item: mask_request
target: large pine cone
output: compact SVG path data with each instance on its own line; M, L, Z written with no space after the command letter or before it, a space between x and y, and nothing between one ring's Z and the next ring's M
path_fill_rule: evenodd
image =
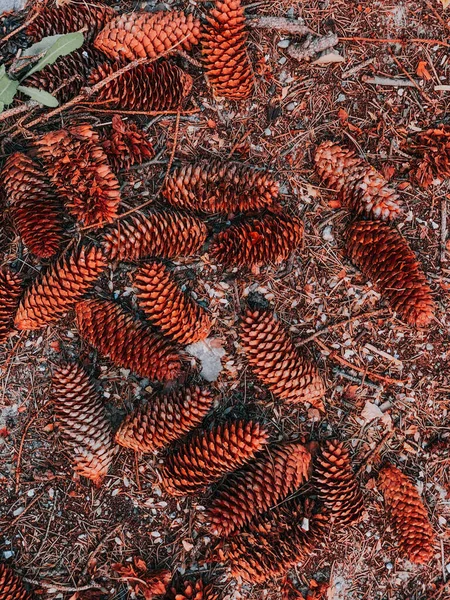
M347 242L346 249L350 259L373 284L389 303L392 309L398 313L400 318L411 325L419 327L428 325L434 317L435 306L430 288L415 255L401 234L387 225L376 221L354 222L349 226L346 233Z
M41 258L48 258L56 254L61 245L64 231L62 219L61 203L57 197L54 189L46 175L32 159L20 152L16 152L9 157L5 163L2 173L2 180L4 184L4 190L10 204L13 218L20 236L32 253Z
M393 532L398 541L400 550L404 557L417 564L426 564L432 557L435 538L425 507L414 484L397 468L390 464L382 469L379 475L378 486L383 494L388 515L392 526Z
M111 427L106 418L102 402L94 387L85 371L78 364L68 364L58 368L54 373L52 381L52 392L56 422L61 431L62 438L73 458L73 469L79 474L91 480L97 485L101 484L109 469L115 453L115 448L113 444Z
M181 585L176 587L172 587L170 591L165 595L164 600L218 600L219 596L215 593L211 584L206 585L200 578L194 583L188 580L183 581Z
M19 304L20 298L22 294L21 277L12 271L7 267L0 268L0 344L4 344L7 340L10 333L13 327L15 314Z
M325 393L325 386L315 364L301 355L299 351L294 345L288 333L279 321L275 319L272 312L260 309L252 311L248 309L241 323L240 336L247 359L255 374L272 392L277 397L288 402L297 403L307 402L322 411L326 411L321 399Z
M241 0L217 0L214 8L207 17L208 24L202 34L202 53L207 78L217 96L237 100L242 100L252 96L255 84L254 76L247 50L247 34L245 24L244 10L241 5Z
M340 193L344 205L357 214L362 214L372 219L390 220L396 218L401 212L399 197L395 190L391 188L385 178L373 167L356 155L354 151L330 141L321 144L316 150L315 159L316 170L325 184L332 189Z
M32 330L40 328L57 321L71 309L84 295L92 286L107 266L107 262L100 248L83 246L64 255L54 264L49 267L44 274L37 279L26 292L17 312L14 325L21 330Z
M31 594L27 592L20 578L13 573L13 572L6 564L0 563L0 600L32 600Z
M188 50L198 43L200 32L200 22L191 14L186 14L181 11L161 11L152 13L148 12L140 12L126 13L118 16L109 23L98 35L94 42L95 47L111 58L132 60L145 57L155 58L168 51L176 45L175 49Z
M209 431L200 432L187 441L183 445L167 458L162 475L164 487L168 493L174 496L182 496L194 493L228 473L240 467L253 458L256 453L268 442L268 431L259 424L252 421L231 421L218 426Z
M103 140L102 145L112 168L116 172L136 164L140 164L150 159L154 156L154 149L146 132L139 128L133 123L125 123L119 115L112 116L112 129L107 138Z
M147 404L138 408L128 415L119 427L114 440L122 446L140 452L149 453L169 445L172 442L180 438L200 424L203 419L210 409L213 401L212 395L207 389L203 389L197 386L193 386L176 391L173 391L150 398Z
M121 367L126 368L141 376L154 380L169 381L175 379L181 371L181 357L176 348L171 342L156 335L142 323L134 318L132 314L124 310L117 304L107 300L93 299L80 302L76 307L77 327L82 338L99 351L101 355L110 358L113 363Z

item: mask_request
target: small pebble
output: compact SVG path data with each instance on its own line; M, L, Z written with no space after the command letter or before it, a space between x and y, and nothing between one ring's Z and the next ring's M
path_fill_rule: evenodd
M283 49L288 48L290 44L290 40L288 39L283 39L285 40L281 40L277 45L278 47Z

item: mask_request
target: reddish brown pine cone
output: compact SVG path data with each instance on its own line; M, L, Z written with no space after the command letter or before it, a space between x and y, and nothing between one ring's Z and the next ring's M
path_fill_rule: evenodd
M429 285L413 251L409 247L406 241L398 231L385 224L374 221L353 222L347 229L346 236L347 254L351 260L372 283L403 321L411 325L418 327L427 326L434 317L435 305Z
M49 267L43 275L39 276L27 290L16 314L15 325L19 330L31 330L38 329L58 320L68 312L84 295L93 285L100 275L107 268L107 262L101 250L95 247L82 246L64 255L55 263Z
M192 297L181 291L173 277L162 263L152 263L144 266L137 271L134 278L134 286L137 291L137 298L139 306L149 321L160 328L164 334L168 335L182 346L194 343L207 337L211 329L212 324L209 316L205 309L198 304Z
M199 42L200 28L200 22L191 14L186 14L181 11L160 11L155 13L145 12L133 12L116 16L98 35L94 42L94 46L108 56L115 59L126 59L130 61L140 58L156 58L172 49L189 50Z
M20 276L12 271L7 267L0 268L0 344L4 344L7 340L9 334L13 327L15 313L19 305L20 298L22 294L22 289L21 285L22 281Z
M226 163L219 160L208 161L202 160L195 164L184 164L174 169L168 178L162 193L168 202L175 207L206 213L233 213L247 211L255 211L270 206L277 197L279 190L279 185L267 171L257 169L233 162Z
M268 214L262 216L246 218L232 225L222 232L214 236L210 246L209 253L211 258L228 267L239 266L257 266L272 263L277 264L287 259L292 252L300 245L303 235L303 222L297 217L291 217L285 214Z
M247 50L247 35L244 12L240 0L216 0L215 7L207 18L208 23L205 27L202 36L202 51L205 68L206 76L216 95L234 100L241 100L249 98L253 93L255 85L254 76Z
M107 300L93 299L80 302L76 307L76 314L78 331L83 339L98 350L100 354L111 359L113 363L121 367L126 368L143 377L147 377L152 380L170 381L176 378L181 370L181 356L175 346L168 340L156 335L142 323L134 318L132 314L124 310L117 304Z
M0 600L32 600L31 594L27 592L20 578L14 574L14 573L6 564L0 563Z
M91 480L97 485L101 484L111 465L115 452L115 448L113 444L111 427L106 418L102 402L94 387L85 371L78 364L68 364L58 368L54 373L52 381L52 391L56 421L61 433L62 439L73 457L73 467L75 472Z
M102 141L102 146L114 171L119 171L123 169L128 169L131 165L140 164L150 159L154 156L154 149L147 134L133 123L125 123L119 115L112 116L112 130L108 137Z
M422 132L418 132L410 139L406 145L406 150L419 158L418 168L412 170L412 178L416 181L424 188L428 188L433 182L434 178L445 179L450 178L450 126L446 125L442 125L437 128L432 128Z
M207 585L200 579L194 583L187 580L183 581L181 585L171 589L164 598L164 600L218 600L219 596L214 592L212 584Z
M398 541L400 551L405 558L417 564L426 564L432 557L435 538L428 516L427 511L414 484L398 468L389 464L382 469L379 475L378 486L383 494L389 518L394 534Z
M146 405L140 407L127 416L116 433L115 441L122 446L140 452L149 453L164 447L183 436L200 424L203 419L210 409L213 401L211 394L208 390L194 386L152 397Z
M391 188L385 178L364 160L358 157L354 151L330 141L322 143L317 149L315 156L316 169L320 177L328 187L340 193L344 205L357 214L362 214L372 219L391 220L397 217L401 212L399 197L395 190Z
M199 432L166 459L162 475L164 488L171 496L180 496L192 494L219 479L224 475L240 467L253 458L258 451L268 442L268 431L259 424L252 421L231 421L218 426L211 430Z
M64 230L62 218L61 203L57 197L54 189L46 175L32 159L20 152L16 152L9 157L5 163L2 173L4 189L11 207L11 212L19 234L25 244L33 254L41 258L48 258L56 254L62 243Z
M260 309L253 311L248 309L241 322L240 335L247 360L255 374L272 392L277 397L288 402L297 403L307 402L322 411L326 411L321 399L325 393L325 386L316 366L313 362L303 357L293 343L287 331L270 311Z

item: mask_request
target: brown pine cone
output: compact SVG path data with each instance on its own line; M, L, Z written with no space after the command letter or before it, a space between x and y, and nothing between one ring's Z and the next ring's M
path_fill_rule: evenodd
M247 99L252 95L255 85L255 80L247 50L247 40L248 36L245 25L244 9L242 8L240 0L216 0L215 7L206 18L208 22L202 34L202 55L207 79L217 96L237 100Z
M183 581L181 585L171 589L164 598L164 600L218 600L219 596L213 591L213 587L211 584L207 585L200 579L194 583L188 580Z
M98 35L94 42L94 46L108 56L115 59L126 59L130 61L143 57L155 58L169 51L173 48L188 51L199 42L200 28L200 22L193 15L178 11L141 12L137 11L116 16Z
M253 311L248 309L241 323L240 336L247 360L255 374L271 391L277 397L290 403L309 403L321 411L325 411L322 399L325 393L325 386L315 364L301 355L293 343L287 331L279 321L275 319L272 312L261 309Z
M380 471L378 482L378 486L383 494L389 518L394 534L398 541L400 551L405 558L417 564L426 564L432 557L435 538L426 509L414 484L395 466L389 464Z
M93 481L95 485L99 486L107 474L112 462L115 452L113 443L111 427L106 418L102 402L88 376L82 367L76 364L67 364L58 368L54 373L52 381L52 392L56 422L61 432L62 439L73 457L73 467L75 472Z
M166 211L152 211L148 215L136 214L121 221L116 225L108 230L104 237L103 246L105 252L110 261L134 261L139 259L151 257L176 258L183 255L188 256L196 253L203 245L207 236L207 226L198 219L192 215Z
M93 246L82 246L58 258L57 262L50 266L43 275L39 276L27 290L16 314L15 323L16 328L22 330L32 330L40 328L57 321L79 302L84 295L93 285L100 275L107 268L107 262L101 250Z
M292 252L300 245L303 235L303 223L298 217L294 217L284 214L272 214L268 213L262 216L252 217L241 220L220 233L214 236L209 249L209 254L212 259L228 267L239 266L257 266L272 263L277 264L287 259Z
M0 345L6 342L14 324L14 316L19 305L20 298L22 294L21 277L12 271L7 267L0 268Z
M409 247L406 241L398 231L385 224L375 221L353 222L347 229L346 236L346 250L350 259L373 284L402 320L413 326L420 327L428 325L434 317L435 305L429 285L413 251Z
M123 169L128 169L131 165L140 164L154 157L154 149L146 132L139 128L133 123L125 123L119 115L112 116L112 130L106 139L103 140L102 145L113 171L119 171Z
M330 141L321 144L317 149L315 155L315 161L316 169L320 177L328 187L340 193L343 204L357 214L362 214L372 219L392 220L401 214L400 200L396 191L389 186L385 178L364 160L358 157L354 151Z
M115 108L123 110L148 111L167 111L180 109L184 99L188 97L191 91L193 82L192 77L175 64L167 61L162 61L144 65L139 65L133 69L127 71L111 81L97 92L95 97L97 102L106 103L108 108ZM103 63L91 72L89 82L93 86L121 68L121 63L117 62L113 64Z
M41 258L48 258L54 256L60 248L63 238L64 231L62 217L62 206L51 183L45 174L33 160L21 152L17 152L9 156L5 163L2 173L2 178L5 193L11 207L11 212L20 237L33 254Z
M182 496L192 494L219 479L224 475L240 467L252 459L259 450L268 442L268 431L259 424L252 421L231 421L218 426L209 431L202 431L196 434L166 459L162 475L164 487L171 496Z
M152 263L143 266L136 273L134 279L134 286L137 291L138 304L148 320L161 329L164 334L169 336L181 345L186 345L194 343L207 337L211 329L212 324L209 316L205 309L198 304L191 296L181 291L173 277L162 263Z
M279 192L279 185L267 171L260 170L233 162L226 163L219 160L202 160L195 164L184 164L174 169L168 178L162 193L168 202L175 207L206 213L233 213L247 211L255 211L272 205Z
M210 409L213 401L212 395L207 389L203 389L197 386L192 386L177 391L173 391L152 397L145 406L141 406L128 415L120 426L115 436L115 441L120 445L140 452L149 453L169 445L199 425Z
M181 372L181 356L175 346L168 340L156 335L142 323L134 318L132 314L124 310L117 304L107 300L94 299L81 302L76 306L76 315L78 331L83 339L118 366L129 369L140 376L153 380L170 381L176 378Z
M445 179L450 178L450 126L446 125L442 125L437 128L433 128L423 131L415 133L408 141L406 145L406 150L410 153L412 152L418 159L418 163L417 168L413 169L410 175L422 187L426 189L433 183L434 178Z
M0 563L0 600L32 600L31 594L27 592L20 578L14 574L14 573L6 564Z

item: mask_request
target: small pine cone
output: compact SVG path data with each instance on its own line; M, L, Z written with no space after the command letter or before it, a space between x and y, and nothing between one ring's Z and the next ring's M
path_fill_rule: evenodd
M123 169L128 169L131 165L140 164L150 159L154 156L154 149L146 132L139 128L133 123L125 123L119 115L112 116L112 130L110 134L102 143L103 148L114 171L119 171Z
M83 298L84 294L91 288L100 275L107 268L107 262L101 250L95 247L83 246L66 254L59 258L57 262L50 266L47 271L36 280L26 292L17 312L14 325L21 330L32 330L41 328L60 319Z
M212 323L209 316L205 309L198 304L192 297L181 291L173 277L162 263L152 263L144 266L137 271L134 278L134 286L137 291L138 304L148 320L161 329L163 333L168 335L181 345L188 345L206 338L210 331Z
M383 494L388 515L395 535L398 540L400 550L403 556L412 562L422 564L429 562L433 555L434 535L426 509L414 484L398 468L389 464L382 469L379 475L378 486Z
M9 334L13 327L14 321L14 316L19 305L20 298L22 294L21 277L6 267L0 268L0 344L4 344L7 340Z
M420 327L428 325L434 317L435 305L429 285L413 251L409 247L406 241L398 231L385 224L374 221L353 222L347 229L346 236L346 248L349 258L374 285L402 320L413 326Z
M165 600L218 600L219 596L214 592L211 584L205 585L203 581L200 579L194 583L187 580L183 581L181 585L171 589L169 593L165 596Z
M410 153L412 152L418 159L418 164L412 173L412 177L422 188L428 188L433 182L434 178L445 179L450 178L450 126L446 125L442 125L437 128L433 128L420 132L415 133L408 141L406 145L406 150Z
M9 157L5 163L2 173L4 189L11 207L11 212L19 234L25 244L33 254L41 258L48 258L54 256L58 251L62 243L64 231L62 217L62 206L49 180L45 174L33 160L23 153L17 152Z
M138 214L122 220L105 234L103 242L104 250L110 261L134 261L139 259L151 257L174 258L195 254L203 245L207 236L207 226L197 218L191 215L166 211L154 211L146 215Z
M159 395L150 399L146 405L140 407L127 416L116 433L115 440L119 445L140 452L149 453L169 445L199 425L210 409L213 401L211 394L208 390L195 386Z
M287 331L278 320L275 320L273 313L266 310L253 310L248 309L241 323L240 336L247 359L255 374L272 392L277 397L290 403L302 403L307 402L323 412L326 410L321 399L325 393L325 386L316 366L313 362L303 357L293 343Z
M136 12L119 15L107 24L105 28L100 32L94 42L94 46L108 56L114 59L126 59L130 61L140 58L156 58L176 46L175 50L179 49L188 51L199 42L200 28L200 21L191 14L186 14L181 11L160 11L155 13L145 12Z
M6 564L0 563L0 600L32 600L31 594L27 592L20 578L14 574L14 573Z
M215 7L207 18L208 24L204 29L202 36L202 53L207 79L217 96L237 100L247 99L252 95L255 85L255 80L247 50L247 34L245 23L244 10L241 5L241 0L216 0Z
M284 214L268 214L261 216L247 218L231 226L214 237L210 245L209 254L211 258L228 267L239 266L257 266L272 263L277 264L287 259L292 252L300 245L303 235L303 223L298 217L294 217Z
M52 384L56 422L61 431L62 438L73 457L75 472L91 480L97 485L101 484L109 469L115 453L110 425L106 418L102 402L84 369L76 364L68 364L58 368L53 375Z
M231 213L260 210L273 204L273 200L278 197L279 185L268 172L232 162L227 163L217 160L209 161L203 160L195 164L184 164L174 169L167 181L162 193L168 202L175 207L206 213Z
M78 331L83 339L99 351L101 355L110 358L112 362L118 366L129 369L139 375L153 380L170 381L176 378L181 372L181 357L175 346L171 342L156 335L142 323L134 318L132 314L124 310L117 304L107 300L94 299L81 302L76 306L76 315Z
M209 431L202 431L195 435L166 459L165 466L162 474L163 484L167 492L173 496L180 496L192 494L219 479L224 475L240 467L252 459L257 452L268 442L268 431L259 424L252 421L232 421L220 425Z
M395 219L401 212L399 197L395 190L391 188L385 178L375 169L365 161L357 156L354 151L327 140L316 149L315 160L316 170L323 181L328 187L340 193L345 206L357 214L362 214L372 219L387 220Z

